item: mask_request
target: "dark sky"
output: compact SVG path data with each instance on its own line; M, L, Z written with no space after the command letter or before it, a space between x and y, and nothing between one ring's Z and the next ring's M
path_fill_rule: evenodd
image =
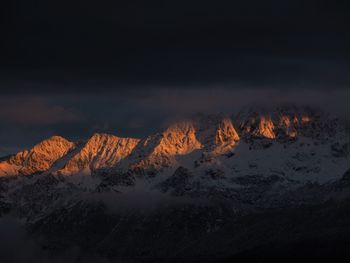
M251 103L269 103L292 102L322 105L349 119L350 111L347 101L350 97L347 91L350 81L350 1L301 1L297 0L271 1L252 0L238 1L181 1L144 1L136 0L120 1L14 0L4 5L2 17L0 75L0 155L28 146L51 134L61 134L73 139L84 138L95 131L105 131L121 135L144 136L158 129L169 117L201 111L214 112L220 111L233 112L243 105Z

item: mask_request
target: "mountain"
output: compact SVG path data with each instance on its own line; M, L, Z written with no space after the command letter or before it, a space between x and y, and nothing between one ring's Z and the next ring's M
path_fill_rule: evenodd
M130 158L125 160L129 165L128 167L132 169L150 169L148 168L158 169L171 166L176 166L178 163L177 157L188 155L197 150L203 151L207 153L219 154L223 154L231 150L239 140L239 136L234 127L231 119L220 116L197 116L192 119L178 122L171 125L162 133L150 136L142 141L131 155Z
M242 110L238 115L231 118L221 115L197 115L189 119L173 123L161 133L151 135L144 139L128 138L121 138L113 135L103 134L95 134L82 145L68 141L56 135L40 143L29 150L22 151L0 163L0 176L15 175L27 175L37 173L47 172L57 175L91 174L105 169L142 170L160 170L167 167L177 167L185 158L180 156L191 156L198 155L202 157L197 159L197 164L218 158L226 154L233 154L237 146L250 140L255 148L259 143L268 145L277 141L300 138L300 140L313 139L327 140L332 137L347 133L337 119L332 119L323 113L314 109L290 107L280 107L270 110L259 108L250 108ZM268 140L261 142L259 138Z
M68 153L75 148L75 143L69 141L62 137L58 136L53 136L36 145L31 149L22 151L10 157L6 160L0 163L0 176L24 175L28 175L43 172L47 170L57 161Z
M0 163L0 215L12 214L23 223L30 236L45 241L45 248L55 254L77 246L84 253L91 253L105 257L136 261L193 260L207 261L233 258L237 255L264 253L272 253L270 245L286 252L292 244L314 247L307 239L343 245L342 240L350 240L348 228L350 205L350 132L342 121L322 111L305 107L301 108L292 106L268 109L255 107L244 109L234 116L200 114L184 120L174 122L160 132L141 139L119 137L109 134L96 133L85 142L71 142L59 136L55 136L43 141L32 148L2 159Z
M138 146L128 159L125 162L129 168L134 169L140 168L143 169L153 168L157 169L169 166L173 164L177 155L184 155L202 147L196 136L196 132L192 122L188 121L181 121L183 122L176 123L172 125L163 132L159 134L149 136L140 142Z
M110 168L114 166L121 160L130 154L139 142L139 139L129 138L122 138L107 134L99 134L97 133L92 136L78 152L70 159L66 162L62 168L53 173L63 175L81 174L85 174L89 175L94 171L105 168Z
M335 125L339 124L336 118L333 118L320 110L308 107L299 108L294 106L284 106L270 109L259 107L252 107L241 110L235 118L237 121L239 127L245 135L273 139L280 137L291 137L304 136L309 137L323 135L327 136L334 131L338 131L335 126Z

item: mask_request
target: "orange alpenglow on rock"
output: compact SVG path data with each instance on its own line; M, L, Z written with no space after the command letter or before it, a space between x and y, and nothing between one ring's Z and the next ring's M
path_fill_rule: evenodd
M310 117L304 115L303 117L302 115L301 121L302 125L308 125L306 124L310 123L311 119Z
M231 119L227 118L225 118L219 123L217 129L216 128L215 144L218 145L224 145L229 143L234 143L240 140L239 136L234 127L233 126Z
M295 115L292 122L290 116L286 115L283 115L280 117L279 126L284 129L285 134L291 137L295 137L297 136L297 132L296 127L297 127L299 122L297 117Z
M218 123L216 128L214 140L214 146L213 153L220 154L222 154L231 151L239 140L240 140L240 138L238 134L233 125L232 120L228 118L224 118Z
M272 121L270 116L261 116L258 129L257 134L262 136L266 138L272 139L276 138L276 136L274 132L275 126Z
M241 115L236 120L239 124L241 134L239 135L235 128L231 119L220 115L199 115L191 119L174 123L162 132L148 137L142 140L133 138L121 138L113 135L96 133L84 144L76 144L58 136L54 136L36 145L31 149L22 151L0 163L0 176L27 175L41 173L56 175L68 175L79 174L88 175L106 169L118 169L122 170L129 169L136 170L161 169L166 167L175 166L183 161L179 156L186 155L198 150L193 156L199 154L209 159L232 152L238 144L240 137L245 138L259 137L274 140L278 135L282 138L286 135L290 137L295 137L299 135L309 135L303 128L310 124L312 118L303 113L288 111L274 111L270 113L264 112L250 111Z
M195 129L191 121L181 121L183 122L176 123L172 125L167 129L163 133L160 141L158 146L154 150L154 154L180 155L184 155L202 147L201 143L197 140L196 133Z
M196 132L192 122L190 121L182 121L173 124L164 131L163 133L150 136L142 141L135 150L128 162L129 167L133 169L138 168L146 169L151 168L155 168L169 166L175 163L175 156L180 155L184 155L202 147L196 136Z
M281 126L290 127L291 123L290 117L286 115L282 115L280 118L280 124Z
M176 164L176 156L185 155L200 149L205 152L209 152L217 154L222 154L232 150L237 141L239 141L239 136L233 126L231 119L227 118L219 118L221 119L205 120L207 125L202 126L204 120L189 120L178 122L173 124L162 133L155 136L151 136L141 142L133 154L131 160L129 160L129 168L133 169L138 168L142 169L166 167Z
M275 129L275 125L270 115L268 114L262 113L259 110L251 109L243 110L238 114L237 118L240 128L244 135L256 137L261 137L271 139L276 139Z
M69 141L62 137L58 136L53 136L35 145L32 149L23 151L18 153L7 160L0 163L0 176L26 175L43 172L47 170L58 160L64 156L75 147L74 143Z
M301 134L304 134L302 128L314 120L308 115L313 113L313 111L307 108L287 107L280 107L268 110L267 108L253 107L244 109L239 112L236 118L243 136L254 137L260 137L270 139L275 139L281 135L286 135L293 138Z
M70 175L75 174L79 174L90 175L93 171L104 168L109 168L114 166L121 160L130 154L132 150L136 147L140 140L132 138L121 138L113 135L107 134L99 134L97 133L92 136L80 150L65 164L63 168L54 173L55 174Z

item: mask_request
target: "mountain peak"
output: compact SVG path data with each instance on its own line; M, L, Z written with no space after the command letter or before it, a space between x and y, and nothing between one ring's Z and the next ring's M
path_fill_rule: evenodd
M281 106L277 107L251 107L241 110L235 118L243 135L247 136L260 137L272 139L282 136L292 137L293 138L299 135L307 135L311 136L310 127L312 123L322 126L321 122L326 123L329 121L328 117L320 110L308 107L286 106Z
M85 144L64 166L64 167L56 172L58 174L69 175L79 173L85 174L89 174L94 171L100 169L113 167L121 160L131 153L131 152L139 142L139 139L131 138L123 138L115 136L110 134L100 133L95 133Z
M201 143L197 140L196 135L196 131L192 121L188 120L178 122L174 123L167 128L163 133L159 145L155 148L155 153L163 153L171 155L181 155L186 154L192 151L201 147Z
M16 175L21 174L26 175L43 172L47 170L59 159L65 155L71 150L75 147L75 144L60 136L53 136L35 145L32 149L22 151L12 156L7 160L0 163L0 175Z
M176 157L187 154L200 149L205 152L221 154L231 151L234 146L239 139L239 136L234 127L231 119L220 115L198 115L193 118L179 121L173 123L161 133L156 135L151 136L142 141L135 150L128 161L129 168L134 169L144 169L170 166L176 164Z
M128 162L129 167L133 169L138 168L144 169L168 166L175 162L175 156L187 154L202 147L196 136L196 131L192 121L190 120L184 120L173 123L161 133L147 137L146 139L142 140L136 148Z
M211 152L222 153L225 151L232 150L232 148L240 138L233 124L232 119L228 117L223 114L218 114L214 115L202 115L196 118L195 123L197 136L200 142L204 145L205 151Z

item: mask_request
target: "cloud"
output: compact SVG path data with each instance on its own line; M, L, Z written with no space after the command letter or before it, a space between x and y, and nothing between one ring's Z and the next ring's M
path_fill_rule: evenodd
M104 132L123 137L132 137L141 138L160 131L170 121L177 118L187 117L199 112L210 113L224 113L230 115L234 114L244 106L255 105L272 106L280 104L308 105L322 108L350 122L350 109L348 105L350 91L346 89L336 88L332 90L312 87L302 84L288 88L279 89L265 85L259 87L236 84L228 85L213 84L205 86L157 86L144 89L137 87L128 87L120 88L116 91L100 92L96 88L94 93L77 92L70 94L62 94L44 93L40 95L19 94L5 95L0 98L0 146L0 155L15 153L13 149L22 149L30 147L45 138L54 135L60 135L72 140L86 139L95 132Z
M68 109L61 105L56 104L52 103L44 97L20 96L6 96L0 99L1 108L0 115L0 119L2 122L20 124L27 124L44 125L68 123L73 123L81 121L83 117L80 113L73 109Z
M261 87L258 89L254 87L240 87L237 85L231 88L224 86L214 85L210 88L194 88L185 90L183 89L165 88L153 91L152 95L138 100L138 105L145 112L155 112L164 116L189 115L197 112L212 113L217 113L221 112L232 115L243 107L255 105L268 106L275 106L289 104L303 106L307 105L321 108L337 115L347 120L350 120L350 110L348 106L348 99L350 96L350 91L346 89L336 89L332 90L308 88L302 85L287 89L278 89L271 87Z
M122 212L130 214L144 213L146 214L154 211L158 209L172 205L200 203L207 203L209 200L183 197L175 197L167 193L163 193L151 188L147 181L137 180L134 187L125 187L121 186L116 189L119 192L107 192L83 195L84 200L88 200L89 202L96 203L103 202L109 212L113 214Z

